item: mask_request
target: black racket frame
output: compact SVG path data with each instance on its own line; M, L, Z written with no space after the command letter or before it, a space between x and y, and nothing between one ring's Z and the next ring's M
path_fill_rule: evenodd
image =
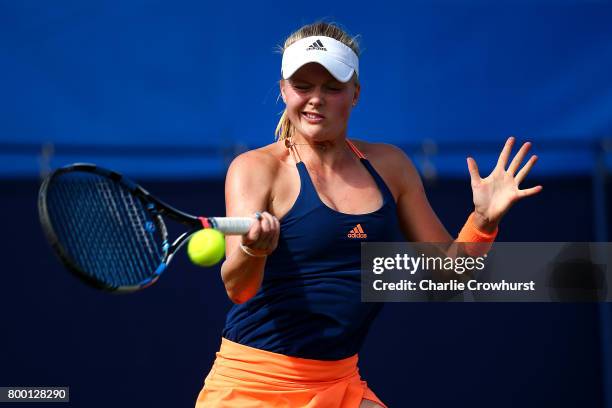
M76 163L53 170L44 180L40 188L38 198L38 209L40 221L47 240L60 260L70 272L88 284L98 289L114 292L130 292L142 289L154 283L164 271L176 252L192 234L201 229L210 227L212 222L204 217L198 217L179 210L165 203L149 193L146 189L117 172L109 170L94 164L86 163ZM142 202L146 211L151 215L161 235L163 256L161 264L151 276L137 285L125 287L114 287L99 281L88 274L74 261L63 247L55 231L50 218L47 205L47 190L56 177L69 172L89 172L107 178L121 185ZM162 215L189 227L189 229L181 234L170 245L168 241L168 232Z

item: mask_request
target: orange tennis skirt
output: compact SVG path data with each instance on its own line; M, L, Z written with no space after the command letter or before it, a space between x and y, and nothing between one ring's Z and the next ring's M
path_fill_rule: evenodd
M218 407L223 408L287 407L326 408L358 408L364 398L386 407L368 387L366 382L361 380L357 366L358 355L335 361L327 361L292 357L239 344L223 338L220 351L216 353L216 359L196 402L196 408Z

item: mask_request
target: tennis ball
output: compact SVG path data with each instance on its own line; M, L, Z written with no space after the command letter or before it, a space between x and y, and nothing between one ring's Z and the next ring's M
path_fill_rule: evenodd
M219 231L212 229L203 229L193 234L188 242L187 251L190 260L196 265L204 267L212 266L218 263L225 255L225 242L224 235Z

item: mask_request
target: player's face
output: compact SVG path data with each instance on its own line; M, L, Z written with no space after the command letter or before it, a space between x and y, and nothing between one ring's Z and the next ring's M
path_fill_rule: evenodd
M281 92L287 107L287 113L291 122L300 135L313 141L326 141L345 136L347 125L351 110L359 95L359 86L352 81L344 83L337 81L322 65L315 63L309 63L300 68L290 79L281 81Z

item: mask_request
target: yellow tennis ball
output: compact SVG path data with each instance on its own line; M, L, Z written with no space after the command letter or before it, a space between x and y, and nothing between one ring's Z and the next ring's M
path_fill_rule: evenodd
M219 231L212 229L203 229L193 234L190 239L187 248L187 253L191 261L196 265L206 267L215 265L225 256L225 242L224 235Z

